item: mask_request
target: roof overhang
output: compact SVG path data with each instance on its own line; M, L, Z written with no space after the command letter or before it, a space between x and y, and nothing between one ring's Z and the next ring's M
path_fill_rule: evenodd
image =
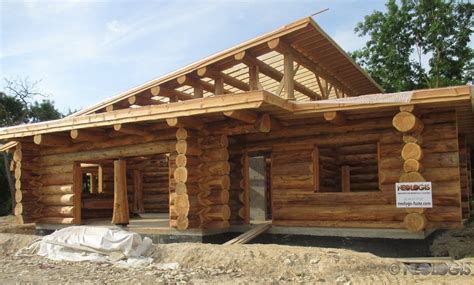
M473 89L470 85L444 88L419 90L413 91L410 102L404 103L342 104L338 103L330 104L318 102L298 102L288 101L265 91L257 91L217 96L165 104L118 110L110 112L73 117L52 121L4 128L0 128L0 139L12 139L43 134L68 131L78 129L107 127L115 124L138 123L148 123L161 122L171 118L195 116L222 116L222 112L238 110L251 110L262 113L267 113L276 118L283 116L287 118L298 117L310 118L320 116L326 112L334 111L359 113L377 112L384 109L395 110L400 106L407 105L416 105L422 108L435 109L447 108L457 110L459 132L474 138Z

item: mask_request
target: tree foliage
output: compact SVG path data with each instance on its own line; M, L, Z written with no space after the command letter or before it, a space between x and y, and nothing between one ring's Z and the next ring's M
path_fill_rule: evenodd
M402 0L398 5L396 0L389 0L386 6L387 12L376 11L365 17L363 22L357 24L355 31L359 37L368 36L369 38L364 47L352 53L352 55L386 91L390 92L465 84L471 81L474 75L474 50L469 47L470 37L473 32L474 21L473 14L474 3L436 0Z

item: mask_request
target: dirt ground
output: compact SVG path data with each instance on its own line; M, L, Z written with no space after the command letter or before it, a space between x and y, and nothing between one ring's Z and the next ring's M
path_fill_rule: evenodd
M450 262L447 267L452 272L441 272L437 266L417 265L412 264L408 266L398 260L378 257L372 254L355 252L350 250L274 245L270 244L230 245L193 244L189 243L154 245L147 255L153 258L153 264L143 268L119 268L107 263L77 262L61 262L49 260L38 256L20 257L14 255L18 250L30 244L38 236L7 233L2 233L0 237L0 278L2 284L25 283L39 284L52 282L61 283L120 283L124 284L175 283L190 283L199 284L212 282L229 284L244 283L288 283L303 282L311 283L326 282L339 284L396 283L420 283L428 281L432 283L445 283L472 284L474 277L474 259L470 258L456 260L456 265ZM165 270L163 264L178 263L178 268ZM471 246L474 238L470 237ZM458 238L462 233L457 233Z

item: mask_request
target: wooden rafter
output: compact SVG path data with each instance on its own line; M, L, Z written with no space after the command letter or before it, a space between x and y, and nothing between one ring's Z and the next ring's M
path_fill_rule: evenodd
M179 86L181 86L185 85L194 87L196 92L196 88L201 88L206 91L215 94L215 86L198 78L194 77L190 75L184 75L177 78L176 81ZM224 89L224 94L228 94L233 93L229 91ZM195 98L201 98L196 96L195 96Z
M216 70L211 67L203 67L197 70L197 72L198 76L203 77L207 77L211 78L215 80L222 79L224 83L234 87L243 91L250 91L250 85L242 81L224 73Z
M162 102L152 99L152 98L134 95L128 98L128 103L131 105L136 105L143 106L150 105L161 104Z
M167 97L171 99L187 100L194 99L194 97L193 96L188 94L171 88L167 88L162 86L155 86L150 89L150 93L154 96L160 96Z
M254 66L258 66L260 72L273 79L279 82L284 78L283 74L274 68L261 61L246 51L238 53L234 55L235 60L241 61L249 67ZM311 90L305 86L297 82L294 82L294 89L299 92L309 97L314 99L316 98L321 99L321 96L315 92Z
M335 77L331 75L324 70L317 64L299 52L281 39L277 38L267 42L268 47L273 50L275 50L283 54L293 54L294 60L313 72L324 78L328 81L337 86L340 90L344 90L347 94L351 95L356 93L349 87L345 85Z

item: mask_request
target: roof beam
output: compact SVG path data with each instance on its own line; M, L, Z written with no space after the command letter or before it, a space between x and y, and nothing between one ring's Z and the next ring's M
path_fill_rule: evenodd
M154 96L160 96L167 97L171 99L178 99L184 101L184 100L188 100L195 99L193 96L183 92L174 89L168 88L161 86L155 86L150 89L151 94Z
M180 86L184 85L191 86L195 88L201 86L202 86L202 89L208 92L215 94L215 86L209 83L189 75L184 75L177 78L176 81ZM224 90L224 94L229 94L233 92L231 92L227 90Z
M306 68L319 75L325 79L330 82L341 90L342 90L347 94L351 95L356 95L356 92L349 87L344 84L335 77L331 75L325 71L317 64L299 52L281 39L277 38L267 42L268 47L273 50L275 50L283 54L293 54L294 60L302 65Z
M260 72L273 79L279 82L283 79L284 75L280 72L272 67L261 61L246 51L242 51L234 55L234 59L242 62L248 66L258 66ZM294 82L294 89L299 92L313 99L321 99L321 96L315 92L311 90L302 84L298 82Z
M145 128L141 126L134 125L128 124L124 124L118 123L120 124L115 124L113 127L116 132L118 132L132 135L145 136L149 136L151 135L149 131Z
M199 130L203 128L203 123L199 120L193 117L177 117L173 118L170 118L166 119L168 126L173 127L179 128L181 127L186 128L195 129Z
M198 76L203 77L208 77L213 79L216 80L220 78L227 84L241 90L246 91L250 91L250 85L242 81L224 73L216 70L211 67L202 67L197 70L197 72Z
M128 102L130 105L134 105L143 106L160 104L163 103L156 100L141 96L134 95L128 98Z
M70 136L73 140L73 142L97 142L106 140L108 138L107 133L103 130L96 130L80 129L70 130Z
M336 125L343 125L347 122L346 118L342 112L332 111L330 112L325 112L324 115L325 120Z
M34 143L38 145L51 146L66 146L71 144L71 140L67 137L62 135L54 134L39 134L34 136Z

